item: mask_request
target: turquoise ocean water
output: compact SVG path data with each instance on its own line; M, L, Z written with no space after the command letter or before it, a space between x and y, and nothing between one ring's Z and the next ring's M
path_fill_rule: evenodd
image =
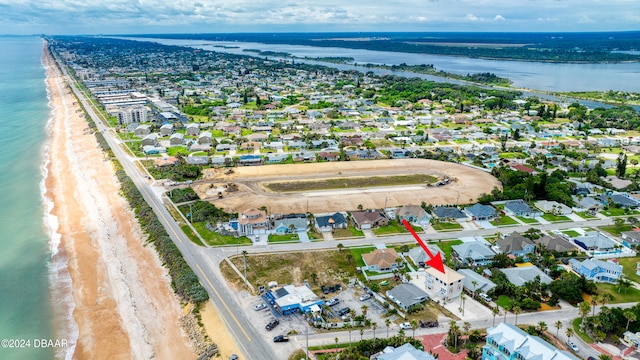
M65 357L66 350L43 347L42 339L69 338L61 326L54 326L55 314L64 312L62 305L59 278L66 273L66 261L61 262L58 270L52 258L52 250L57 246L50 241L51 220L45 214L48 206L43 194L48 135L47 127L51 113L48 102L44 68L41 63L42 39L35 37L0 37L0 339L10 339L9 343L3 341L0 351L0 359L51 359L55 357ZM64 323L69 320L60 315L56 321ZM11 345L20 345L24 348L7 348Z

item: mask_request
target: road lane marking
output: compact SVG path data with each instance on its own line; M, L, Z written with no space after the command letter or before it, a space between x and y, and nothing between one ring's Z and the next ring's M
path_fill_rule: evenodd
M222 298L218 292L199 265L200 264L196 264L196 266L203 276L204 278L216 294L216 296L217 296L233 319L241 330L247 339L248 339L250 343L252 340L245 330L239 322L224 300Z

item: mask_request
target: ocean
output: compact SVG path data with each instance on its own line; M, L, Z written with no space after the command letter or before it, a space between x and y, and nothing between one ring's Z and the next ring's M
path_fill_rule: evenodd
M70 348L50 348L48 341L57 339L71 340L65 328L69 328L71 303L64 300L70 285L64 259L52 260L58 245L54 235L55 220L46 215L51 204L45 199L44 179L46 174L48 131L51 113L45 80L45 70L41 62L43 40L34 37L0 37L0 127L0 340L0 359L42 359L65 358Z

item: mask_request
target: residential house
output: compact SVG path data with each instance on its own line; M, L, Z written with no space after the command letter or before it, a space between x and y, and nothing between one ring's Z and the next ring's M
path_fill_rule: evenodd
M557 216L564 215L568 215L572 213L572 209L564 204L559 203L555 201L540 200L534 203L535 207L536 207L545 213L549 213Z
M379 227L388 225L389 221L382 210L368 210L364 211L354 211L350 214L356 228L361 230L365 230Z
M142 137L148 135L151 131L151 126L147 124L141 124L143 125L139 125L135 128L134 133L135 136Z
M637 246L640 242L640 231L636 229L635 229L631 231L626 231L621 233L622 244L627 247L631 248Z
M600 199L603 203L607 204L607 203L611 205L614 204L622 208L637 208L640 204L637 200L631 197L625 193L615 193L611 194L601 194Z
M207 131L200 133L198 137L198 143L201 144L212 144L212 133L208 131Z
M187 164L194 165L208 165L209 163L209 157L207 156L186 156L188 157L184 157L184 159Z
M264 160L267 163L282 163L286 162L289 158L289 153L277 154L272 153L270 154L265 155Z
M163 124L160 128L160 133L161 137L163 137L170 136L174 131L174 125L172 124Z
M186 125L186 127L185 134L189 136L197 136L199 132L200 128L200 124L196 123L190 123Z
M577 246L570 242L565 239L564 237L556 235L546 235L534 241L535 245L539 247L543 247L548 250L552 252L568 252L572 251L577 250Z
M498 325L487 329L486 343L482 349L482 360L579 360L579 358L574 356L568 352L560 350L537 336L530 335L518 327L514 325L503 322Z
M289 216L285 218L278 219L274 221L274 232L279 235L288 234L292 233L305 232L308 230L308 225L307 220L305 214L294 214L298 216Z
M594 255L602 253L610 253L615 252L619 244L610 238L599 232L593 231L585 234L585 236L580 236L573 239L573 240L577 245L586 250L594 252Z
M496 209L489 205L485 205L477 203L471 206L465 208L464 210L469 216L472 220L477 221L482 221L493 220L496 215Z
M603 282L614 283L621 277L623 266L613 261L604 261L597 259L587 259L581 262L575 259L570 259L569 263L574 271L578 274L583 276L587 279L596 282Z
M535 251L535 243L531 240L523 236L516 232L513 233L503 238L496 239L495 246L499 252L516 257L522 257L526 259L529 255Z
M158 134L156 133L152 133L143 137L141 143L142 146L157 146L158 144Z
M396 303L399 307L405 311L407 311L412 307L426 302L429 298L428 294L426 292L415 285L410 283L403 283L396 286L392 289L387 291L386 295L392 302Z
M604 208L604 204L600 201L593 197L585 196L581 197L577 196L572 196L573 199L576 205L576 208L589 213L594 214L600 211Z
M244 154L239 157L239 163L237 164L244 166L250 166L261 165L262 163L262 158L260 155Z
M362 259L365 264L364 270L372 271L377 272L391 272L401 267L402 261L398 261L400 258L397 252L392 248L387 248L383 249L377 249L369 253L362 255Z
M256 234L266 234L270 227L270 223L268 219L266 211L255 209L249 209L244 211L239 214L238 225L238 231L240 235L250 236Z
M505 212L509 215L520 216L522 217L533 218L541 215L541 213L532 209L524 200L521 199L517 200L505 201L504 206Z
M349 226L345 217L342 213L337 212L331 215L319 216L315 216L316 222L316 228L321 232L328 232L334 229L345 229Z
M444 273L432 267L426 268L425 273L425 284L427 289L435 295L433 296L440 298L445 302L449 302L459 297L463 290L463 284L464 276L445 265L445 272Z
M409 223L417 224L421 226L427 225L431 222L431 217L421 206L415 205L406 205L400 207L395 210L395 215L397 219L401 222L406 219Z
M184 141L184 134L180 133L175 133L170 136L170 140L169 141L171 146L183 145Z
M453 222L457 221L458 222L465 221L468 219L466 214L459 209L458 207L436 206L431 211L436 219L440 221L448 221Z
M413 262L417 266L424 267L426 263L430 258L424 250L419 246L413 248L408 252L408 256ZM444 254L438 246L431 244L426 245L429 250L435 257L439 252L443 261L445 261L445 257Z
M462 244L452 246L452 258L463 266L485 266L491 264L496 254L487 246L481 242L477 241L472 241L470 242L466 242Z
M372 360L437 360L431 353L423 351L417 349L410 343L405 343L405 344L394 349L392 346L388 346L380 353L371 357Z
M525 283L533 281L537 278L539 278L541 283L550 284L553 280L548 275L535 265L528 266L524 266L511 268L497 269L505 274L509 282L510 282L516 286L523 286Z
M487 293L493 289L497 286L494 282L480 274L477 273L471 269L461 269L457 272L464 276L463 282L463 286L465 290L471 293Z

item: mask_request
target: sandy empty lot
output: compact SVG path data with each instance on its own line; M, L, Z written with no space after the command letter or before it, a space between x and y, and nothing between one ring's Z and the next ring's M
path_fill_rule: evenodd
M204 178L216 185L202 184L194 187L202 199L210 199L215 205L228 211L235 212L266 206L270 213L323 212L354 210L361 205L365 208L378 208L412 204L419 205L422 201L435 205L473 203L482 193L488 193L495 187L501 188L499 181L488 173L459 164L423 159L396 159L390 160L335 162L259 166L234 168L234 174L224 174L224 170L207 169ZM397 186L392 185L372 188L359 188L298 192L278 193L267 191L261 184L265 182L372 176L388 176L412 174L418 173L429 174L441 179L447 177L452 181L446 186L434 187L421 184ZM217 193L220 186L231 183L237 185L238 190L233 192L224 192L224 199L217 199Z

